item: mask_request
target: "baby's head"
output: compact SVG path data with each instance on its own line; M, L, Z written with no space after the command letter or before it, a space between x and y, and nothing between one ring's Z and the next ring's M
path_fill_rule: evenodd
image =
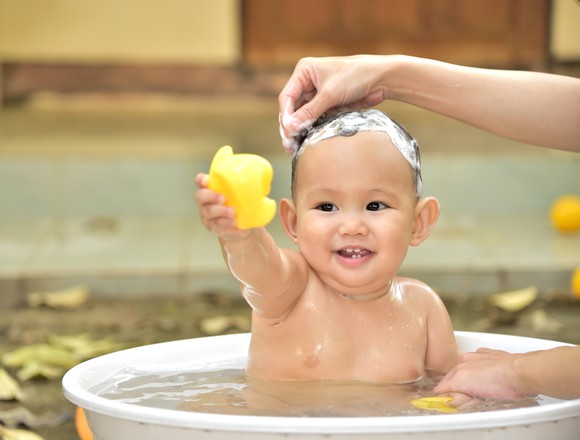
M311 127L303 132L298 141L298 147L294 153L292 164L292 179L291 183L292 197L295 193L297 177L297 164L301 155L307 148L311 147L324 140L338 136L350 137L359 132L368 131L380 132L388 136L391 142L400 152L410 167L413 182L413 188L418 199L422 196L422 183L419 146L416 140L398 123L379 110L373 109L369 110L344 112L330 117L322 117Z

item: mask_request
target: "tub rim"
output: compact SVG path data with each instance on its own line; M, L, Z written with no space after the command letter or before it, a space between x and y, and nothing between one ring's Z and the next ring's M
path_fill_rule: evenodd
M111 400L88 391L90 383L82 377L88 373L101 371L104 380L121 369L113 366L127 365L118 361L123 358L140 359L153 358L152 365L164 365L164 360L156 353L168 349L176 353L185 352L184 348L197 344L215 348L229 343L246 352L250 337L249 333L187 339L141 346L108 354L84 362L74 367L65 374L62 382L64 395L72 403L88 411L115 418L140 423L173 427L217 431L233 431L251 433L344 434L454 431L499 428L520 425L531 425L580 416L580 399L566 400L546 398L550 403L533 407L461 414L441 414L414 416L370 417L316 417L311 418L229 415L191 412L142 406ZM537 338L501 334L454 331L460 346L484 346L517 352L539 350L560 346L571 346L571 344ZM189 360L190 365L203 365L202 363ZM528 347L522 351L521 346L526 343ZM231 359L233 355L229 354L223 359Z

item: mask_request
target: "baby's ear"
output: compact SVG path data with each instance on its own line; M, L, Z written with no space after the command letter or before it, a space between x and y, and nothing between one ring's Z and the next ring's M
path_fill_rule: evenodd
M427 197L418 201L415 211L415 218L413 232L412 230L411 246L417 246L430 236L430 234L438 219L440 211L439 203L437 199L433 197Z
M292 241L293 243L297 244L297 220L296 211L293 202L289 199L283 197L280 202L279 212L283 227L286 234Z

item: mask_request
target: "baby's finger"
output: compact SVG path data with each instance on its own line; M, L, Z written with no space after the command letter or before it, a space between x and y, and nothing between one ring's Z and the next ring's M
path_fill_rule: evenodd
M196 176L195 181L199 188L207 188L209 179L209 175L205 173L200 173Z
M221 194L211 190L207 189L199 189L195 194L195 199L200 206L207 205L225 205L226 201L225 197Z
M206 227L209 231L221 237L221 236L228 235L228 233L234 234L238 232L238 230L235 218L226 218L222 217L209 222Z
M213 204L200 205L200 214L203 220L209 222L213 222L217 221L221 219L231 220L235 220L236 217L234 208L223 205Z

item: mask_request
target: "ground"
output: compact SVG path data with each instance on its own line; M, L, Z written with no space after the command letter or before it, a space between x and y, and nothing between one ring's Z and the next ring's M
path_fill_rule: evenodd
M59 310L43 307L33 308L25 305L9 310L0 310L0 354L21 346L46 341L47 334L70 335L89 332L93 339L111 336L117 341L133 345L141 345L219 333L249 331L249 307L233 292L213 292L193 298L189 297L112 298L108 297L92 298L85 304L73 310ZM553 339L573 343L580 343L580 303L565 295L557 298L542 298L523 311L516 313L508 313L489 306L484 298L444 298L456 330L487 331ZM63 422L53 427L40 427L35 431L47 440L72 440L77 438L72 417L74 408L62 395L60 380L46 380L41 379L21 384L25 395L24 402L0 402L0 412L23 405L37 416L48 415L50 421Z

